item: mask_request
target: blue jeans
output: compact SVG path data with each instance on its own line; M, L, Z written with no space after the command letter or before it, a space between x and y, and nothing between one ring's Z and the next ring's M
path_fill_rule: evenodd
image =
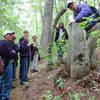
M0 86L0 90L1 100L10 100L10 92L12 85L12 61L10 61L4 72L5 73L1 76L2 78L1 79Z
M2 76L0 76L0 100L1 100L2 90Z
M32 70L36 69L38 62L38 57L39 55L37 51L36 51L33 58L31 69Z
M27 81L28 77L29 64L29 57L24 57L20 59L20 78L21 82L23 82Z
M16 63L14 61L12 65L13 67L13 79L16 79Z

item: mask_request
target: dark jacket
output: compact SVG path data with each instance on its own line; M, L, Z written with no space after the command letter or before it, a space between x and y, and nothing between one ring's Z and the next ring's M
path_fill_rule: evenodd
M12 60L13 53L8 41L6 40L1 40L0 43L0 55L4 62L5 66L7 66L10 60Z
M31 60L32 62L35 52L38 52L38 48L33 46L32 44L31 47Z
M19 40L19 45L24 39L24 37L21 37Z
M84 21L83 18L84 17L88 17L94 14L94 13L89 6L85 3L81 4L76 6L78 6L78 12L76 13L74 13L74 17L76 22L80 22ZM88 30L96 24L96 21L92 21L91 25L89 26L87 30ZM96 15L94 15L93 18L94 20L96 17ZM86 24L91 24L89 22Z
M14 43L14 41L10 41L9 43L11 48L16 52L13 56L13 59L15 62L17 66L18 54L19 48L18 48L17 44Z
M60 29L58 28L56 28L56 33L55 42L59 39L60 33ZM68 39L68 34L65 28L63 28L64 35L64 39Z
M30 49L28 45L28 42L23 40L23 41L20 42L20 56L21 58L26 57L30 57Z

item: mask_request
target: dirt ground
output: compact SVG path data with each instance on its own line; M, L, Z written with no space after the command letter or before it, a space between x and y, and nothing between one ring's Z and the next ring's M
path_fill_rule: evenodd
M11 94L11 100L46 100L45 98L45 94L49 91L51 91L52 97L59 96L61 96L62 99L61 100L100 100L100 66L96 66L98 67L94 70L92 70L88 76L84 77L81 79L76 81L72 81L71 79L67 77L63 79L64 87L61 89L59 89L57 85L55 88L54 83L54 78L57 72L58 70L59 72L60 67L61 67L65 66L63 64L58 66L55 68L49 71L46 69L45 68L44 62L41 61L38 66L39 72L34 74L30 74L29 72L30 83L27 89L25 86L20 86L18 78L18 70L17 73L17 79L14 83L14 86L15 84L16 88L12 89ZM80 99L74 98L76 95L80 97ZM51 98L53 99L46 99L49 100L59 100L61 99L55 99ZM71 96L69 95L70 93L71 95ZM84 95L85 94L87 95Z

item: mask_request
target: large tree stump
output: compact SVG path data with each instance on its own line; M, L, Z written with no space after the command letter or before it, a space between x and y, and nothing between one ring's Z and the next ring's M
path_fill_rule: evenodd
M67 62L66 71L69 72L72 79L76 79L81 77L81 76L89 74L91 64L95 61L96 58L94 53L95 51L95 47L97 39L97 37L93 38L91 35L91 31L92 32L95 30L100 30L100 23L98 23L90 30L89 30L87 34L88 34L88 36L87 41L85 37L84 38L84 33L85 33L81 28L80 30L80 25L77 23L72 23L69 27L68 31L69 35L69 48L67 58Z
M84 35L84 31L81 29L80 28L79 24L75 23L74 23L70 25L68 30L69 36L69 49L67 59L67 67L69 67L70 75L72 79L76 79L82 76L83 76L83 75L88 73L90 69L90 60L89 56L90 54L88 46L85 46Z

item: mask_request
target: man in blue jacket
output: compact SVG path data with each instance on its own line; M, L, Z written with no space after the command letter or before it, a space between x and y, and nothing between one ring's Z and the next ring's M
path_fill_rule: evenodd
M28 33L25 33L24 31L24 38L23 39L20 43L20 81L21 79L20 83L21 85L25 85L27 83L28 77L29 64L30 60L30 53L29 46Z
M74 20L70 21L69 25L70 24L73 22L81 22L85 20L82 18L86 17L90 17L92 15L94 16L92 16L94 20L96 17L95 13L94 12L86 3L82 3L78 5L79 4L74 3L73 1L69 1L67 5L68 8L74 12ZM93 21L90 23L91 22L86 23L88 24L88 27L85 28L86 32L90 29L95 25L97 21ZM94 14L95 15L93 15L93 14Z
M3 33L4 39L0 41L0 55L3 60L4 64L4 72L0 77L0 100L10 100L10 92L12 85L12 57L15 53L15 51L11 49L10 44L9 46L9 41L12 41L12 37L11 34L13 34L9 31L7 31Z

